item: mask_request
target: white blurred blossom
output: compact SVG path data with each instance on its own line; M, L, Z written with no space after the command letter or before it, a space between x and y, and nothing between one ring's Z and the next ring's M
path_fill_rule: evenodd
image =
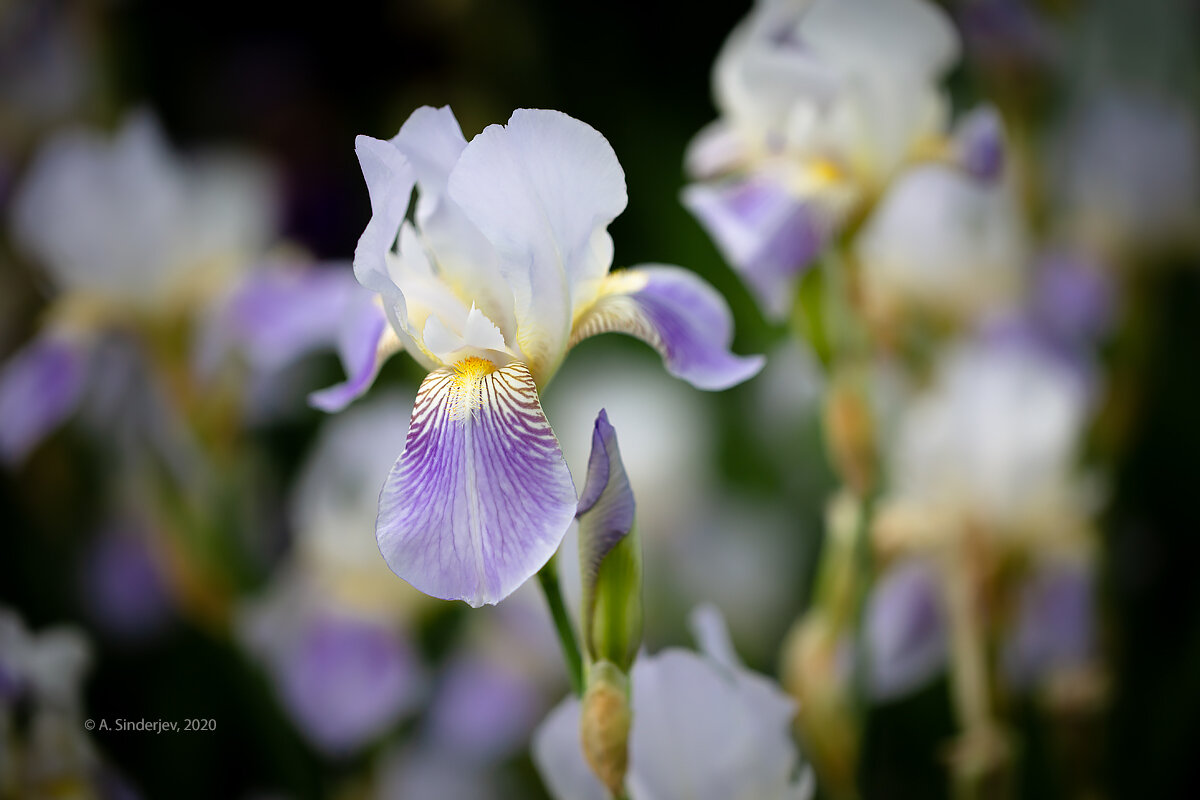
M877 524L914 526L921 536L951 535L975 528L997 535L1043 538L1069 538L1091 507L1087 491L1074 464L1088 409L1086 388L1077 375L1059 361L1035 349L967 343L946 352L937 366L931 387L915 397L903 413L888 456L890 486Z
M864 225L854 243L854 254L860 263L868 313L886 319L902 309L915 308L958 319L974 319L988 311L1014 305L1021 290L1029 243L1011 182L982 182L965 172L943 164L927 164L908 169L889 189Z
M625 783L631 800L690 797L702 800L799 800L812 796L812 774L802 764L791 737L792 702L773 682L742 667L733 653L718 612L701 609L694 618L704 655L676 648L639 658L632 671L633 724L629 744L629 770ZM579 741L580 702L572 697L558 706L535 733L533 757L552 795L559 800L605 800L607 793L586 765Z
M13 200L11 223L15 242L44 268L60 292L86 292L101 298L153 311L175 292L203 287L212 277L244 267L246 255L255 254L274 236L277 207L272 176L264 164L233 152L211 153L188 161L171 150L156 119L146 111L129 115L113 137L88 129L70 129L57 134L39 150Z

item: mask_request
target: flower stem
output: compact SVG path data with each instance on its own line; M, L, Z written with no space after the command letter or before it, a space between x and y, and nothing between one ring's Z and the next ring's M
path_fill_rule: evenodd
M546 598L562 650L570 684L576 696L583 696L583 666L577 638L565 606L557 574L557 553L546 564L538 573L538 579Z

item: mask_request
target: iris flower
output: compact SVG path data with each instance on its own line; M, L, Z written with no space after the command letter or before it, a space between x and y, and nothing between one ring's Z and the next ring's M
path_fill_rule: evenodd
M948 141L949 103L940 83L957 60L961 44L949 15L927 0L761 0L727 39L713 69L714 96L721 117L702 130L690 145L685 165L695 181L684 190L682 199L747 284L767 316L782 320L791 307L797 279L841 232L851 228L898 173L909 164L931 159L951 161L970 170L994 168L997 127L989 121L975 125L955 142Z
M181 449L154 428L156 421L173 412L160 409L155 387L141 379L151 361L146 355L162 344L161 330L189 323L243 276L276 232L277 201L274 176L268 166L243 154L212 152L185 157L172 149L155 118L146 112L131 113L114 136L88 129L66 130L49 139L39 150L14 193L9 222L15 247L42 268L51 297L40 332L0 367L0 463L15 467L46 437L83 406L100 415L109 434L123 422L148 433L159 447ZM120 397L114 412L105 417L103 397Z
M573 345L593 335L613 330L638 337L660 351L669 372L703 389L720 390L748 379L761 368L762 359L731 354L732 318L725 301L708 285L681 267L649 265L609 273L614 247L606 228L627 202L624 174L609 143L593 128L557 111L516 110L506 126L491 125L468 144L450 108L418 108L391 141L359 136L356 146L374 213L359 241L353 262L359 282L380 294L391 328L375 341L374 372L382 359L402 348L429 371L418 392L403 453L390 472L380 496L376 538L391 570L424 593L477 606L499 602L543 566L556 550L576 511L576 491L556 438L542 410L539 395Z

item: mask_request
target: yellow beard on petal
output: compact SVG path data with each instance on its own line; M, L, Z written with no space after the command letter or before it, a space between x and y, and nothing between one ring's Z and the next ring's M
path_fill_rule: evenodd
M454 420L463 420L475 412L482 402L481 389L481 380L497 369L496 365L486 359L476 356L471 356L457 362L452 369L451 377L453 384L447 411Z

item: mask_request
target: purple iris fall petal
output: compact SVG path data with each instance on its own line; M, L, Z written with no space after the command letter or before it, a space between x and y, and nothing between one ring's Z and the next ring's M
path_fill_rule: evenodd
M744 382L758 373L764 364L763 356L737 356L728 349L733 337L733 318L723 298L708 284L689 271L673 266L647 265L627 270L625 274L633 288L626 293L616 292L602 296L577 323L572 342L603 332L620 332L639 338L651 345L663 356L668 372L700 389L721 390ZM610 279L619 279L620 273L614 273Z
M491 762L508 757L523 749L544 708L537 686L518 669L475 655L468 655L454 660L445 672L430 709L430 731L434 741L441 747L479 762Z
M414 703L418 686L416 661L409 645L388 626L376 621L337 615L317 615L300 635L290 655L280 663L280 689L287 709L307 736L327 753L338 754L352 752L387 731Z
M1006 157L1003 121L995 109L985 106L972 111L960 122L956 136L956 141L962 166L970 174L977 179L989 182L999 180L1003 173Z
M340 264L335 266L294 269L283 267L265 268L251 275L229 300L220 323L226 333L254 367L265 370L277 370L317 350L331 346L335 343L350 301L358 294L370 299L371 294L358 285L348 265Z
M104 532L92 547L84 566L83 587L88 610L104 627L113 633L126 638L144 638L162 629L171 616L171 601L168 588L147 539L141 531L118 529Z
M18 464L48 435L74 413L79 404L88 377L86 344L49 333L39 336L12 357L0 370L0 461L11 466Z
M382 309L368 296L360 296L356 294L347 305L337 337L337 350L348 378L343 382L310 394L308 402L315 407L328 412L337 412L365 393L371 387L386 355L381 352L380 344L387 331L387 319Z
M695 184L684 190L683 203L702 223L726 259L741 275L768 316L777 319L782 318L792 306L795 282L805 269L811 265L829 237L812 205L794 197L781 184L766 178L753 177L719 185Z
M1112 325L1116 302L1114 285L1110 274L1082 255L1066 252L1052 252L1039 261L1034 282L1033 312L1041 323L1066 341L1090 344L1106 333Z
M1045 678L1055 670L1079 666L1093 655L1095 643L1094 600L1093 577L1089 568L1081 564L1064 564L1038 569L1020 590L1016 626L1004 652L1005 671L1012 682L1019 687L1028 687Z
M868 644L869 672L872 693L878 699L887 700L901 697L926 683L945 667L947 644L946 622L935 573L930 565L915 559L893 566L874 589L868 601L866 613L866 635Z
M403 454L392 468L381 494L377 528L379 547L391 569L421 592L446 599L462 599L474 607L498 602L538 571L555 552L576 512L575 488L557 440L541 408L535 384L527 366L518 362L490 372L482 359L468 359L467 367L482 370L474 375L461 368L436 370L425 379L418 393Z

